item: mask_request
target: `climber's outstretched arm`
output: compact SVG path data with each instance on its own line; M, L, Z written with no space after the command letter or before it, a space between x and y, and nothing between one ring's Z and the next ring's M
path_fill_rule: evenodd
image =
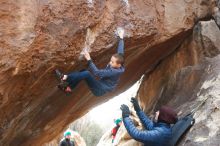
M117 49L117 53L123 55L124 55L124 40L120 38Z
M129 117L124 118L123 120L125 127L127 130L130 136L136 140L140 142L146 143L148 142L157 141L160 137L161 134L160 131L155 129L147 131L147 130L144 131L137 129L132 121Z

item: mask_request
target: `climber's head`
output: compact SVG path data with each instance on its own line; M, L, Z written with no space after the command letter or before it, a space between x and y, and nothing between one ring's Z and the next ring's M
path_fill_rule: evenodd
M118 118L120 119L116 119L115 122L116 125L121 126L122 122L122 119Z
M123 55L119 54L114 54L111 58L110 63L108 63L112 66L110 67L116 68L120 68L124 63L124 59Z
M167 106L162 106L159 111L156 112L155 119L156 121L165 123L170 124L174 124L176 123L178 119L177 117L177 113L171 108Z
M66 131L64 134L64 136L66 139L70 139L71 137L71 132L70 131Z

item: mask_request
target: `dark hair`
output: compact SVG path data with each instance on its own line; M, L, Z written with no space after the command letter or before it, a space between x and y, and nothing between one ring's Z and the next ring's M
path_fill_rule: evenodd
M162 106L159 111L160 111L158 119L159 122L163 122L169 124L174 124L176 123L178 119L176 111L170 107L166 106Z
M118 53L117 53L113 55L111 55L117 59L116 63L117 61L117 64L119 64L123 65L124 63L124 56L122 54Z

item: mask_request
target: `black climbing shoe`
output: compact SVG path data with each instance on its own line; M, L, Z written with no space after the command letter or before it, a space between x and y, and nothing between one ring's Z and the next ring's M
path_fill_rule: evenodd
M56 68L55 73L58 78L58 79L62 81L64 75L57 69Z
M58 88L64 91L64 92L71 93L72 91L72 90L69 85L68 82L64 81L63 82L62 80L60 84L58 84Z

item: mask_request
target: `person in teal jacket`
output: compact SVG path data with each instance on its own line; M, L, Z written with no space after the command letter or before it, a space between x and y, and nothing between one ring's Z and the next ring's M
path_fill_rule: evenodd
M129 107L126 105L121 105L122 114L124 125L131 137L140 142L144 143L145 146L169 146L169 142L172 136L171 125L172 124L176 123L178 119L177 117L177 113L171 108L167 106L162 106L159 111L156 112L155 117L155 122L149 119L141 109L136 98L132 98L131 101L133 104L136 112L145 129L146 130L141 130L137 129L133 123L133 122L130 117L129 119L130 112Z
M61 142L60 140L59 146L75 146L74 141L71 140L71 132L67 131L64 133L64 138Z

